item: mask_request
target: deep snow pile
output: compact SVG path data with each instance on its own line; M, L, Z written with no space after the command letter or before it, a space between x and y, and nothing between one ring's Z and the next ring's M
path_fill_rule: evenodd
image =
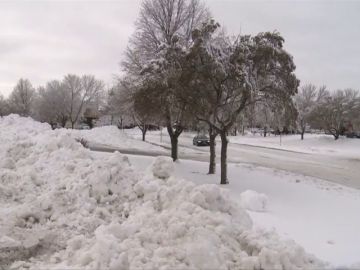
M281 242L276 234L252 230L252 222L246 211L230 200L227 192L215 185L196 186L192 183L173 177L171 160L163 157L157 159L145 173L137 173L126 157L118 153L110 154L102 160L92 158L92 153L76 142L67 130L52 131L48 125L37 123L30 119L11 115L0 120L0 268L21 269L224 269L279 269L320 268L324 265L293 242Z

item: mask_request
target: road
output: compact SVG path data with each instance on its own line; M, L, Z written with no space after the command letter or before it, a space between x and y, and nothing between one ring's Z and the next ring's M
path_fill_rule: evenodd
M360 189L360 159L355 159L319 154L311 154L272 148L233 143L229 143L228 150L228 162L235 163L247 163L270 168L292 172L322 179L337 183L354 188ZM103 145L97 145L91 144L89 149L93 150L109 152L118 151L125 154L136 155L156 156L169 154L169 142L167 138L163 138L162 143L159 143L159 137L153 136L148 136L149 143L159 146L159 151L152 151L132 149L124 149ZM200 161L208 161L209 157L208 147L197 147L192 145L192 138L183 136L179 143L179 158L184 159ZM220 154L220 147L218 144L217 149L217 160L219 160Z

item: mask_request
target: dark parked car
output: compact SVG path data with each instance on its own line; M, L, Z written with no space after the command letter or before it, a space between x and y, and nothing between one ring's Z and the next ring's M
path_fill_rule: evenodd
M193 145L200 146L208 146L210 145L210 141L208 137L204 135L198 135L193 138Z

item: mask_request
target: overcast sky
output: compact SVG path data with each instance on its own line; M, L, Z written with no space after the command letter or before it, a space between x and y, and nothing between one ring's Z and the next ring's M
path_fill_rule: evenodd
M84 74L93 74L110 85L115 75L120 73L121 69L119 65L129 37L133 31L133 26L139 12L140 0L98 1L0 1L0 93L7 96L20 77L28 78L36 88L52 79L60 79L67 73ZM231 33L254 34L263 31L277 30L285 37L285 48L293 55L297 68L296 72L302 84L310 82L319 85L325 84L331 89L352 87L360 90L360 1L274 1L208 0L206 1L215 19Z

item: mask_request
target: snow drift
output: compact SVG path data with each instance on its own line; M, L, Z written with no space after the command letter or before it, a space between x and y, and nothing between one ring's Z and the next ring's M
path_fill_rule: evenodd
M19 269L280 269L323 268L323 264L292 241L282 242L276 234L252 230L252 222L246 211L231 200L227 192L216 185L196 185L172 176L173 163L166 157L158 158L145 173L138 173L121 153L108 154L104 159L95 158L90 151L82 147L67 130L51 130L48 125L38 123L29 118L21 118L16 114L0 119L0 253L0 268Z

